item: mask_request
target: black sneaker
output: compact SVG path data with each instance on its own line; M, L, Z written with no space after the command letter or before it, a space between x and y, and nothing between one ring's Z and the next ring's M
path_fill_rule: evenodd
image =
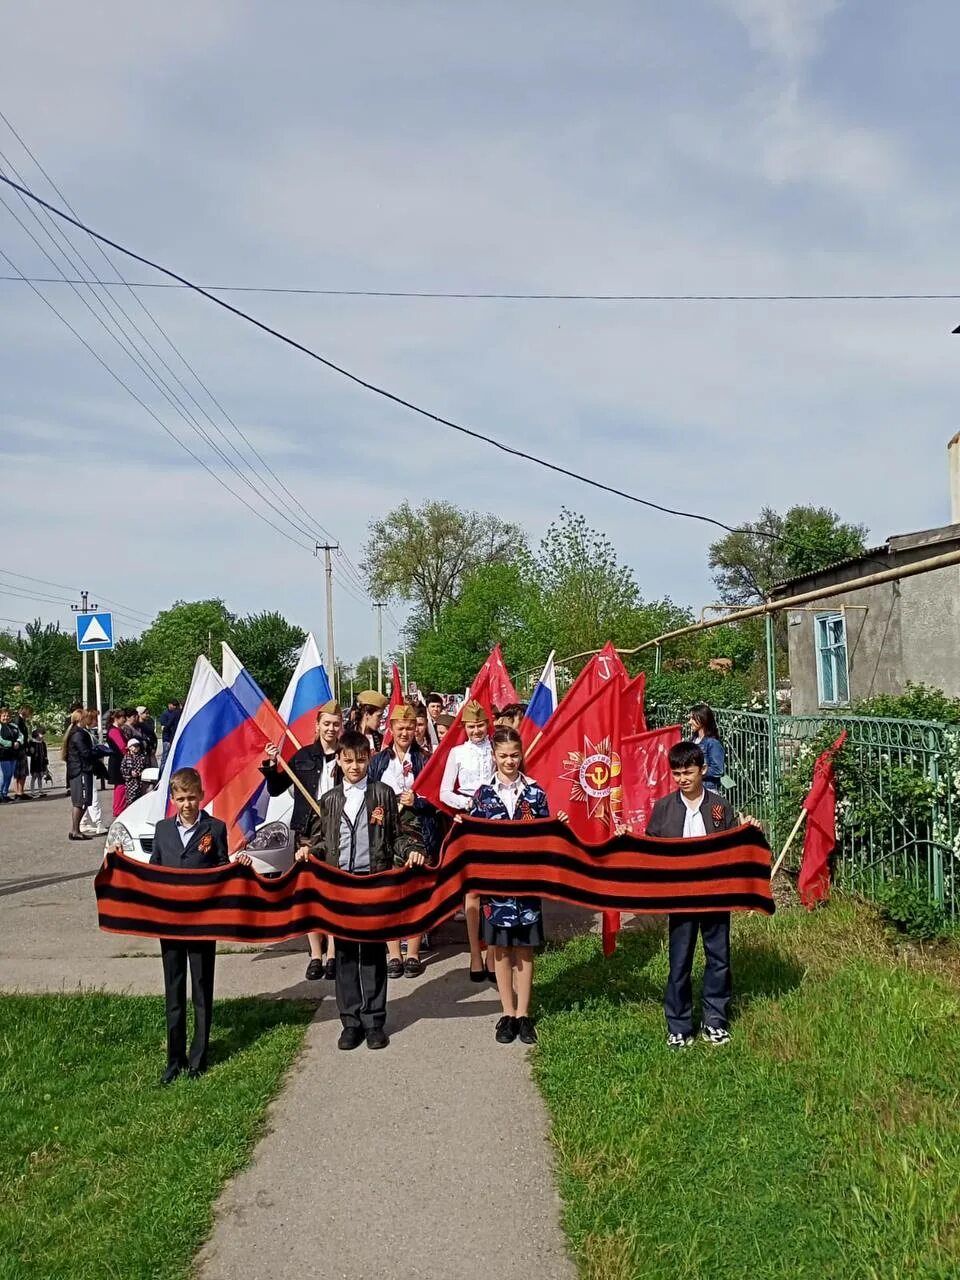
M314 981L324 977L324 963L322 959L312 958L309 962L305 974L306 980Z
M508 1044L513 1042L517 1037L519 1029L518 1020L512 1016L504 1015L499 1020L496 1026L495 1038L498 1043L503 1044Z
M537 1034L535 1026L531 1018L527 1017L521 1017L517 1019L518 1027L518 1036L521 1042L525 1044L530 1045L537 1043Z
M404 962L400 959L392 958L388 961L386 970L388 978L399 978L404 976Z
M691 1034L686 1035L679 1033L669 1033L666 1042L668 1048L675 1051L683 1050L689 1048L695 1043L695 1037Z
M701 1031L701 1038L706 1042L715 1045L725 1045L731 1043L731 1036L727 1029L722 1027L704 1026Z

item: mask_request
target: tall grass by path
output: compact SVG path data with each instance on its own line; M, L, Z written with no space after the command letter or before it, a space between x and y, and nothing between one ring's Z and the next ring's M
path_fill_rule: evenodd
M304 1003L243 999L216 1002L209 1073L195 1082L183 1077L166 1090L157 1085L166 1058L163 998L89 994L0 997L0 1096L3 1100L0 1145L0 1279L5 1280L101 1280L176 1280L189 1274L195 1252L210 1230L214 1202L225 1180L245 1164L261 1131L265 1110L297 1053L314 1010Z
M701 1043L680 1055L667 1051L661 1003L667 971L664 931L655 927L623 935L616 956L604 962L597 938L579 938L543 958L538 977L540 1045L534 1056L535 1074L551 1111L566 1229L583 1276L590 1280L640 1280L645 1277L845 1278L952 1277L960 1276L960 989L948 972L927 972L896 957L870 911L840 902L818 913L788 912L773 918L735 917L732 954L736 994L733 1044L721 1049Z

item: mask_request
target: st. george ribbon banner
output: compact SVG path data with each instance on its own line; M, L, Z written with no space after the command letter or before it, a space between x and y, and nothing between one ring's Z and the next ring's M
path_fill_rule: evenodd
M173 870L136 861L117 851L109 852L95 880L100 928L108 932L158 938L270 944L316 931L353 941L384 941L430 931L459 908L466 892L544 897L596 911L616 911L640 914L741 911L775 912L770 887L771 852L762 831L750 825L699 839L666 840L622 834L597 845L586 843L556 819L514 822L465 819L454 826L437 869L399 869L362 876L352 875L311 858L275 879L262 879L250 868L233 864L209 870Z

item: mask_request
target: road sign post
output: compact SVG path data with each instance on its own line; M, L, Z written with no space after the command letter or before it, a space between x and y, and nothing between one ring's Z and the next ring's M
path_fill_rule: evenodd
M114 646L113 619L112 612L91 612L89 613L78 613L76 620L76 642L78 651L83 653L112 650Z

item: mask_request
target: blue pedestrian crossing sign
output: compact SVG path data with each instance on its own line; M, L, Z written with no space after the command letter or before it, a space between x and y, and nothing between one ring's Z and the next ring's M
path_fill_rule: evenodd
M82 652L109 650L114 649L113 621L112 612L100 612L88 614L78 614L76 618L76 637L77 649Z

